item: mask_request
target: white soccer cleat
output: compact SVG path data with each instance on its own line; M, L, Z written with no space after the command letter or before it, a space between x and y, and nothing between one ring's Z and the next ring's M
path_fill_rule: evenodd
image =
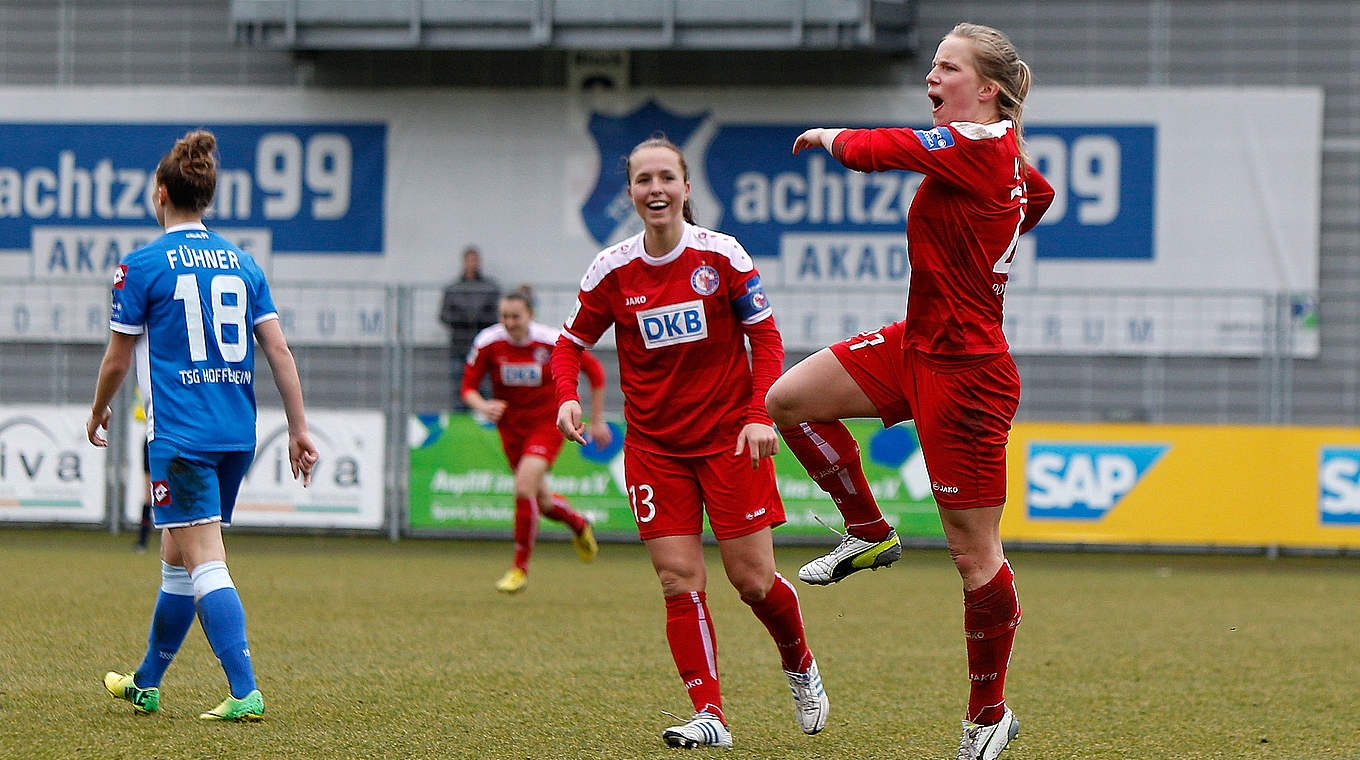
M1006 746L1019 734L1020 726L1012 711L1007 707L999 721L993 725L980 725L967 720L962 721L962 736L956 760L995 760Z
M689 749L702 746L723 747L732 747L732 740L729 728L714 714L707 712L698 712L685 724L668 728L663 731L662 737L668 746Z
M836 582L857 571L887 566L901 558L902 548L899 539L894 529L883 540L876 542L865 541L847 533L839 545L829 553L817 558L802 566L798 572L799 579L813 585L825 585Z
M816 734L824 728L829 710L829 702L824 689L815 659L813 659L805 673L785 672L793 698L795 716L802 731L806 734Z

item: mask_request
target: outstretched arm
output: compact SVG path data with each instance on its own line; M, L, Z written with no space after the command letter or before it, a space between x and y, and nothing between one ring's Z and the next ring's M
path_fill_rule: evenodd
M796 138L792 151L795 154L809 148L821 147L834 156L835 153L833 149L836 137L845 129L842 128L812 128L805 131Z

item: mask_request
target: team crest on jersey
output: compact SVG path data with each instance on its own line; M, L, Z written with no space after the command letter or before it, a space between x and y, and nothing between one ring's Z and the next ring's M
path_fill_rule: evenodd
M534 348L533 355L535 362L541 364L545 364L550 360L551 350L544 346Z
M127 265L120 264L115 267L113 275L113 288L119 290L123 289L126 278L128 268Z
M694 291L699 294L705 296L713 294L719 287L719 275L713 267L706 264L695 269L691 277L691 284Z
M152 483L151 491L154 506L167 506L171 504L171 499L170 490L168 486L168 481L159 480Z
M927 150L935 150L950 147L954 145L954 141L952 133L948 129L939 127L929 130L913 130L915 134Z

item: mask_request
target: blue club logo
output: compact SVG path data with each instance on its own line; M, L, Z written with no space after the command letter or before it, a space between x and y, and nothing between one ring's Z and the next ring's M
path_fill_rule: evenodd
M649 100L633 112L618 117L592 113L587 127L599 150L599 173L595 186L581 210L586 227L599 245L607 245L612 241L619 226L630 219L633 213L632 206L624 191L627 179L624 173L624 159L637 144L655 135L662 135L682 148L709 115L709 111L688 117L668 112L653 100Z

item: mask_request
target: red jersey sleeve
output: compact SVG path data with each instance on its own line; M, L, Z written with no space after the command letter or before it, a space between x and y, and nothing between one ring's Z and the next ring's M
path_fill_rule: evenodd
M557 340L550 358L550 364L554 380L557 407L568 401L580 401L577 387L584 349L564 333Z
M485 346L477 346L474 342L474 346L470 351L463 375L459 396L470 390L477 390L490 367L491 352L486 350Z
M595 280L593 267L583 281L575 306L563 325L562 335L584 348L592 348L606 330L614 324L615 318L610 307L608 293L613 284L611 279ZM578 375L574 372L570 376L574 380Z
M849 169L866 172L879 172L897 169L913 171L937 178L954 186L966 189L980 185L989 188L996 184L996 165L990 152L976 150L979 142L957 133L954 127L943 125L928 130L901 128L845 129L836 138L832 147L833 156Z
M581 370L586 376L589 383L592 388L597 389L602 388L605 383L605 373L604 368L601 362L591 354L587 352L581 352Z
M751 358L752 394L742 418L743 424L773 424L765 405L765 397L769 389L782 372L784 356L782 339L773 319L772 308L764 292L758 271L753 268L748 272L729 278L728 298L750 347Z
M1054 190L1048 181L1035 169L1031 166L1026 166L1026 185L1028 201L1025 219L1020 228L1020 234L1027 233L1036 225L1050 206L1054 198Z
M742 326L751 349L752 398L743 419L743 424L774 424L766 408L765 399L770 388L783 371L784 351L781 337L772 316L753 324Z

